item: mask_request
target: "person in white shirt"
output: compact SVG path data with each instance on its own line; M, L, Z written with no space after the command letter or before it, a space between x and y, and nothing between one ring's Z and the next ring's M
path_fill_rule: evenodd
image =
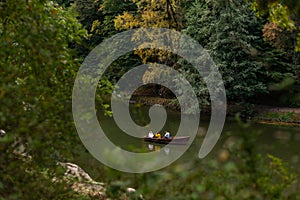
M153 132L151 131L148 133L148 137L153 138L154 136Z

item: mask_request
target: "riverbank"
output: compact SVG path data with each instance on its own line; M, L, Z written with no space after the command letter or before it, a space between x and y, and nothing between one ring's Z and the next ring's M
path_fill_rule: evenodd
M269 124L291 126L300 126L300 108L295 108L279 107L275 107L259 105L254 105L255 114L253 118L256 122L260 123Z
M241 117L245 119L249 119L257 123L278 125L291 126L300 126L300 108L276 107L268 106L264 105L248 104L247 106L239 104L233 103L229 103L227 106L227 116L232 117L239 113ZM175 111L180 111L180 106L176 99L172 99L156 97L144 96L133 96L131 99L131 103L140 106L138 105L148 106L156 104L162 105L166 108ZM208 114L210 113L210 106L203 106L200 112Z

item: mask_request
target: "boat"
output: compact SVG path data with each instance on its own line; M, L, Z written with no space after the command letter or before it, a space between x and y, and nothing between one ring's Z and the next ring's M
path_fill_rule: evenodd
M144 141L153 143L166 144L183 144L183 145L188 143L190 137L189 136L173 137L168 138L170 139L164 138L158 138L145 136L144 139Z

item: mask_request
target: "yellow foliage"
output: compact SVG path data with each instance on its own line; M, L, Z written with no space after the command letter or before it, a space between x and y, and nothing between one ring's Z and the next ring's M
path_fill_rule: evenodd
M178 14L177 5L179 0L132 0L137 6L138 10L134 15L127 12L125 12L121 15L117 16L115 20L115 28L118 30L126 30L136 28L172 28L176 29L178 25ZM153 49L142 49L145 44L141 44L140 49L134 52L141 58L144 63L146 63L148 59L152 58L161 61L168 58L169 54L164 51L157 50ZM144 31L143 31L136 34L132 40L137 41L142 37L146 37L150 40L148 44L158 42L151 39L153 39L151 35Z
M121 15L117 16L115 20L114 21L116 29L120 30L125 29L125 30L127 29L131 29L135 28L139 26L139 23L137 19L135 19L135 17L129 13L128 12L124 12L123 15Z
M95 22L94 20L91 28L91 32L95 31L100 25L100 21L99 20L95 20Z
M154 63L151 63L149 67L149 70L145 72L144 76L143 77L143 82L145 83L153 82L157 82L158 80L162 81L164 77L170 77L170 70L166 69L167 70L161 70L161 68L158 68L158 65Z
M282 29L284 29L290 32L298 31L297 44L295 48L295 52L300 52L300 31L299 24L292 20L291 18L292 14L289 8L280 1L275 1L268 2L268 5L267 9L261 9L260 6L257 1L252 2L251 8L255 11L256 11L257 16L260 17L264 16L266 14L270 15L269 16L269 21L271 21L264 25L264 36L266 40L271 40L275 41L277 47L280 42L280 38L277 38L279 31L280 33Z
M270 15L270 19L271 21L276 23L280 26L285 28L290 31L296 30L295 29L295 23L294 21L290 19L290 14L287 6L285 6L278 2L274 2L269 5Z

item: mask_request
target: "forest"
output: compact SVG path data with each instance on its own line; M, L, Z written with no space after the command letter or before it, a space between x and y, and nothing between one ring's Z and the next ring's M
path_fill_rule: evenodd
M299 154L300 92L300 2L295 0L90 0L0 0L0 134L0 199L171 199L300 199L300 159ZM140 28L165 28L187 35L199 43L209 54L218 68L224 84L228 106L227 115L231 122L225 122L225 130L217 151L202 160L187 157L161 170L139 174L124 173L106 166L89 155L78 136L72 113L72 95L74 83L80 67L84 60L95 47L117 34ZM167 65L184 76L192 86L197 97L201 100L200 107L208 117L210 101L208 90L200 74L184 58L166 51L148 48L135 50L120 57L111 63L98 83L95 100L98 117L105 122L108 130L113 129L110 134L118 133L113 127L117 125L106 121L114 119L109 100L118 81L125 73L139 65L150 63L158 63ZM174 131L179 108L173 93L164 86L148 84L136 90L133 100L133 115L137 124L149 121L142 111L153 104L161 103L170 109L171 121L167 127ZM257 141L266 136L260 132L260 122L266 124L261 129L284 140L281 144L291 151L284 151L272 144L267 148L280 152L257 149ZM84 182L81 177L66 177L66 169L77 168L77 164L88 181ZM142 78L144 82L154 81L158 72L153 65ZM204 138L198 133L194 145L198 146ZM287 154L294 155L290 157L280 157ZM86 193L85 188L93 188ZM263 141L272 141L271 137ZM294 138L286 142L287 137ZM144 147L138 150L144 152ZM235 131L229 129L234 126Z

